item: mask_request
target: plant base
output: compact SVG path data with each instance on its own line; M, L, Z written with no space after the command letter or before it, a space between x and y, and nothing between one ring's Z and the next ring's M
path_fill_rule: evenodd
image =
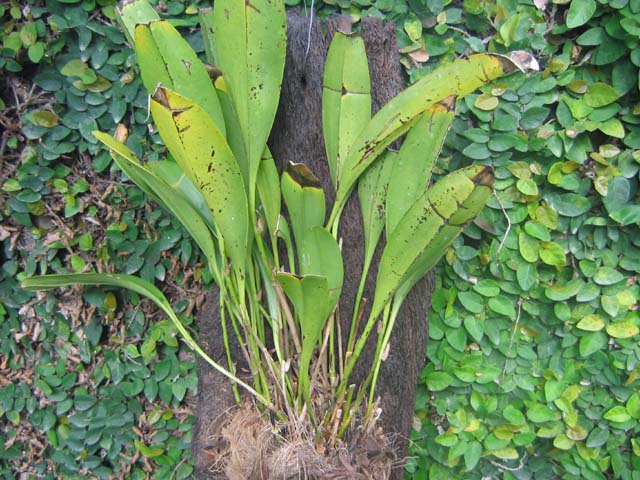
M391 441L377 425L369 426L366 431L361 430L353 434L350 442L340 442L330 449L315 443L312 426L307 421L275 424L270 421L268 415L262 414L252 405L248 403L243 407L235 407L225 412L219 424L221 428L206 439L211 448L205 448L204 452L209 462L208 470L213 478L225 478L233 480L262 479L266 480L303 479L315 480L334 479L366 479L385 480L389 478L397 458Z

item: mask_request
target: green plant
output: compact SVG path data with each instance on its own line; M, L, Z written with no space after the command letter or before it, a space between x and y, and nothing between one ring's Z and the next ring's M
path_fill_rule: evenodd
M401 304L409 290L432 267L465 226L478 215L490 195L494 170L485 166L466 167L443 178L427 189L431 172L452 119L454 100L517 68L506 56L478 55L446 65L419 80L371 118L369 80L363 44L357 35L335 35L325 69L323 122L336 199L326 224L324 195L312 173L302 165L290 165L280 179L266 144L277 105L285 52L285 20L283 3L218 1L214 12L202 12L203 33L209 61L223 72L214 81L189 45L168 22L159 21L154 10L141 0L123 7L119 18L135 46L154 121L174 161L142 163L124 143L121 131L115 138L97 131L93 135L109 148L116 163L143 191L177 218L202 250L210 271L220 290L221 328L229 348L228 325L242 341L253 379L251 386L237 378L231 357L226 369L211 359L197 346L162 294L148 282L131 276L95 273L47 275L23 280L24 288L41 289L76 283L126 287L155 301L195 351L281 418L292 420L305 411L321 437L332 444L346 432L369 390L368 408L373 404L377 373ZM338 241L341 211L357 183L365 229L366 268L361 277L361 287L383 229L387 231L371 311L361 330L357 327L361 293L354 309L352 327L344 354L336 355L335 311L343 281L342 260ZM356 391L350 386L349 377L378 319L382 322L371 375ZM385 151L389 145L405 132L408 136L398 154ZM286 245L286 259L279 260L278 239ZM324 397L317 392L320 384L328 385L331 393ZM288 209L290 226L281 212L281 197ZM273 352L267 349L267 337L273 337ZM286 377L278 374L289 365Z

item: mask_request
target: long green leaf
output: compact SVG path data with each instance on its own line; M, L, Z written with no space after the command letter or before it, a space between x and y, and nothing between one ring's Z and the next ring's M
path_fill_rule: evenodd
M408 132L396 159L393 164L393 170L389 181L386 202L386 223L387 235L391 235L401 218L414 203L425 191L430 181L432 170L439 155L454 117L454 98L450 97L444 101L434 105L425 112Z
M166 87L191 100L207 112L220 131L225 134L226 128L220 103L216 91L204 65L188 43L172 25L164 20L144 25L138 25L135 30L135 46L143 82L149 94L153 95L159 85Z
M485 166L471 166L451 173L437 182L420 197L403 217L388 239L380 261L371 315L373 317L379 315L395 293L408 279L415 281L426 273L441 257L451 243L468 223L478 215L484 206L490 194L493 181L493 169Z
M265 217L268 229L271 236L275 235L281 210L280 180L275 162L268 148L266 148L261 161L259 173L257 179L257 190Z
M414 125L422 113L431 106L450 96L462 97L483 85L510 72L516 71L518 67L507 57L491 54L478 54L465 59L458 60L437 69L419 80L413 85L397 95L374 116L356 140L344 162L339 179L335 202L329 221L332 226L344 207L346 201L357 179L375 159L388 145Z
M368 268L385 225L386 196L391 174L397 162L395 152L386 151L360 177L358 185L358 195L363 222L364 244L364 265ZM367 275L365 270L362 275Z
M159 88L153 98L151 104L151 112L164 142L182 169L202 193L224 240L225 248L235 267L244 270L247 254L249 231L248 204L240 169L226 140L208 115L192 101L168 89Z
M217 271L218 258L212 236L211 231L200 213L184 196L181 191L174 188L143 165L127 147L107 134L97 131L92 134L110 149L114 160L118 165L140 188L159 202L164 208L175 216L183 225L200 248L207 259L217 282L221 280Z
M212 65L216 64L215 30L214 23L213 8L201 8L199 12L199 17L200 29L203 41L207 62Z
M230 97L227 90L226 83L223 76L216 77L214 85L218 94L223 114L227 128L226 136L227 140L241 171L245 185L247 189L250 181L249 176L249 165L242 132L241 128Z
M209 357L200 347L190 334L174 311L169 302L160 290L152 284L134 276L121 274L84 273L82 274L61 274L45 275L26 279L22 281L22 288L29 290L43 290L74 285L104 285L128 289L148 298L154 302L171 320L187 344L199 355L220 373L247 390L265 405L269 405L266 399L252 388Z
M323 130L330 171L334 186L337 186L342 162L347 156L350 148L357 137L371 117L371 103L370 80L367 58L364 43L361 37L357 34L347 35L337 31L332 40L327 55L323 83L322 110Z
M243 135L250 168L249 192L252 205L256 177L263 151L270 132L277 108L284 69L286 49L286 21L284 0L216 0L213 15L214 24L216 65L223 71Z

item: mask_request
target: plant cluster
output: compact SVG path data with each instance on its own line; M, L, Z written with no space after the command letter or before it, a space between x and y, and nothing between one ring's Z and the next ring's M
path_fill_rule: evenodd
M439 290L431 316L431 345L417 405L413 456L408 468L411 478L503 476L510 478L600 478L613 475L630 479L638 470L636 396L637 335L624 339L611 323L635 323L637 254L635 217L637 206L638 90L637 1L606 1L468 0L348 1L316 3L320 17L338 10L353 16L374 15L397 22L403 64L411 81L455 57L473 52L525 49L539 58L544 70L527 81L516 78L460 103L436 176L464 163L461 155L479 157L478 163L495 164L499 198L455 245L437 271ZM144 326L157 318L137 295L87 289L73 301L93 315L91 325L80 325L72 309L65 316L55 313L54 296L42 303L18 288L17 281L48 263L54 270L66 265L101 265L152 279L208 278L184 229L160 212L141 209L146 199L139 190L122 185L109 156L81 126L94 120L102 131L111 131L123 117L129 125L128 147L152 161L164 156L164 149L146 128L146 96L122 33L104 20L116 18L112 5L89 1L40 3L30 0L20 4L21 21L11 21L10 7L3 9L3 36L35 18L43 20L45 56L35 65L23 45L18 57L2 43L2 80L33 77L36 89L25 83L2 87L3 115L11 118L3 164L2 250L0 330L2 334L3 378L0 426L9 442L0 453L1 474L13 479L13 465L29 465L36 472L56 471L67 478L82 478L83 459L103 462L91 470L98 476L127 471L132 478L142 478L150 472L157 478L188 477L189 418L182 413L179 400L194 384L192 362L184 362L186 346L175 343L176 328L166 324L145 334ZM68 409L69 399L89 393L97 402L86 411L94 415L123 383L136 385L143 379L143 396L116 396L127 423L111 430L122 450L112 456L91 456L102 448L103 437L95 444L86 427L69 421L85 404ZM180 15L173 19L197 52L204 53L200 36L188 30L199 21L193 6L171 1L157 9L163 15ZM76 58L112 84L100 93L72 85L79 77L62 75L62 68ZM569 284L584 293L552 296L573 275L582 281ZM54 112L58 120L36 123L27 112ZM603 90L611 101L605 105L588 105ZM181 302L172 304L185 320L191 306ZM145 434L134 446L130 434L133 425ZM568 410L563 404L577 387L580 391ZM512 225L501 247L507 227L503 206ZM45 439L50 430L56 431L57 443ZM150 238L155 254L144 257ZM42 373L31 373L34 364L46 366ZM35 437L46 449L29 447ZM51 468L47 459L66 458ZM8 171L18 182L6 182ZM589 433L582 441L579 426ZM34 17L24 14L27 3ZM119 306L133 301L131 310Z
M454 115L450 112L456 99L517 68L506 56L478 55L451 63L422 78L371 117L370 84L363 41L356 35L336 34L329 49L324 77L323 130L336 201L326 221L325 197L318 181L304 164L290 164L280 178L266 143L277 108L286 52L286 17L283 3L218 1L213 11L200 12L208 61L216 67L214 80L189 44L169 22L161 21L149 4L142 0L121 6L117 16L137 54L142 80L150 96L150 113L173 159L143 164L125 144L128 130L120 125L114 137L94 130L93 135L108 147L116 163L141 189L182 223L202 252L220 292L220 324L229 363L223 368L197 345L162 293L148 281L126 274L92 273L48 275L23 279L22 286L33 290L76 284L121 286L154 300L190 346L214 368L234 382L235 396L240 403L239 384L281 421L292 423L291 431L310 431L319 443L333 447L351 427L370 424L377 377L401 303L415 283L427 273L461 231L481 211L490 193L494 175L491 167L467 167L453 172L429 187L432 169ZM363 217L365 264L353 312L345 312L352 320L344 345L340 339L338 304L344 279L339 234L340 215L356 183ZM371 372L362 385L352 385L351 374L377 322L381 321ZM362 319L362 293L370 265L383 230L387 230L369 314ZM251 372L250 384L235 373L238 359L231 356L232 331ZM407 137L397 155L385 149L405 132ZM363 421L359 416L367 390L369 394ZM281 201L286 205L288 219L281 214Z

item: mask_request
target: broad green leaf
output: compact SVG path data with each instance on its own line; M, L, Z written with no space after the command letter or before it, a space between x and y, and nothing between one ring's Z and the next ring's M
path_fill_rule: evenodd
M524 260L530 263L537 262L539 254L539 241L528 235L524 232L520 232L518 236L519 251Z
M568 11L566 23L567 27L572 29L583 25L589 21L596 11L596 0L572 0Z
M612 87L606 83L596 82L597 83L590 84L583 98L585 103L590 107L597 108L607 105L617 100L621 95Z
M286 273L278 273L278 281L294 308L295 316L300 325L302 337L302 350L300 360L300 369L299 374L300 392L307 397L309 393L309 368L315 346L318 342L327 319L331 312L329 305L329 291L326 277L310 275L299 277Z
M396 96L379 111L364 128L344 162L338 185L334 207L331 217L330 223L339 215L357 179L384 149L397 138L408 131L418 119L421 114L431 106L451 96L460 97L472 92L484 84L518 69L514 63L506 57L495 55L481 54L472 56L468 59L455 61L433 71Z
M470 312L476 314L480 313L484 311L484 304L483 300L481 296L474 292L468 291L458 292L458 298L463 307Z
M167 315L190 348L191 348L221 374L240 385L251 393L263 403L267 403L263 396L258 393L213 360L200 348L174 311L170 303L159 289L152 284L134 276L119 274L84 273L80 274L60 274L46 275L28 278L22 281L21 287L28 290L45 290L74 285L104 285L128 289L150 299Z
M323 82L322 109L323 132L331 176L334 187L337 186L343 160L347 157L352 144L371 117L371 99L369 69L363 40L358 34L348 35L336 31L330 44L326 59Z
M302 243L298 244L299 254L300 274L304 276L311 275L315 275L325 277L328 287L328 307L330 312L337 305L342 289L344 273L342 255L339 245L333 236L321 226L312 226L303 232Z
M428 374L425 379L426 384L430 391L441 391L448 387L454 380L452 376L445 372L440 372L436 371Z
M485 332L485 322L476 316L470 316L465 317L464 322L464 326L467 331L476 342L480 342L484 336Z
M609 430L599 427L595 427L591 432L588 437L586 441L586 446L590 448L596 448L601 446L605 444L609 436Z
M629 338L638 335L639 331L639 327L634 323L630 319L626 321L622 321L611 323L606 327L606 331L611 337L616 338L622 338L620 339Z
M494 280L490 279L483 279L473 286L473 290L482 295L486 297L494 297L500 294L500 288L498 283Z
M488 455L492 455L500 459L505 460L514 460L519 458L518 452L515 448L511 447L501 448L503 449L490 450L484 453Z
M199 13L200 30L203 38L203 43L207 61L211 65L215 65L216 61L215 32L213 8L200 8Z
M499 104L499 99L490 93L483 93L477 97L474 103L474 107L484 111L490 111L495 110Z
M548 265L556 266L561 267L566 264L566 255L565 250L562 246L555 242L542 242L540 245L539 254L542 261Z
M249 199L252 206L256 178L262 156L273 122L278 104L284 68L286 48L286 20L284 2L268 0L216 0L213 15L215 60L217 66L224 72L225 80L243 136L249 167Z
M640 396L638 393L634 393L634 394L630 396L626 403L626 410L632 417L636 419L640 419Z
M457 435L452 433L445 433L437 436L434 440L437 444L447 447L451 447L459 443L459 439Z
M429 108L420 117L415 125L409 130L400 150L393 162L393 169L389 183L386 204L386 223L387 235L391 234L404 214L425 191L430 181L433 168L442 148L446 135L450 128L454 117L454 99L452 97Z
M531 236L544 242L548 242L551 240L551 236L547 228L540 224L536 222L529 221L525 223L524 228L525 232Z
M281 180L281 187L282 195L288 211L295 240L299 248L303 244L305 232L314 227L323 225L325 218L325 197L319 181L305 164L289 164L282 175Z
M472 441L466 448L463 455L464 457L465 467L466 471L470 471L474 469L479 461L482 454L482 445L477 441Z
M516 319L516 310L513 301L506 296L502 295L497 296L489 299L487 304L489 308L496 313L506 316L512 319Z
M523 425L526 421L525 417L520 410L509 404L503 411L504 418L508 420L511 424L516 425Z
M621 281L625 278L623 274L619 271L611 267L605 266L598 268L593 278L593 279L596 284L606 286L615 284Z
M632 418L629 414L624 406L619 405L612 408L605 413L603 417L607 420L618 423L626 422Z
M28 114L29 120L37 125L47 128L51 128L59 123L59 117L53 112L46 110L36 110L38 111L33 111Z
M242 132L232 101L228 93L226 84L223 76L219 76L215 81L214 85L219 99L226 127L226 138L240 168L244 180L245 186L249 185L249 165ZM267 154L263 152L263 158Z
M576 443L565 434L560 434L553 439L553 445L557 448L563 450L570 450L574 445Z
M168 89L159 88L153 98L151 104L151 112L164 142L182 169L203 194L224 241L226 252L238 269L244 270L246 258L249 230L248 208L244 185L238 165L228 144L207 113L190 100Z
M147 446L141 441L137 439L134 439L134 444L136 448L144 457L153 458L161 456L165 451L165 449L160 447Z
M530 196L535 196L539 193L537 185L535 181L531 179L519 179L516 184L517 189L523 194Z
M392 235L388 239L381 258L378 272L372 314L377 316L401 285L409 279L413 284L432 268L467 223L473 220L482 209L490 194L490 186L493 181L493 173L491 167L473 166L453 172L437 182L415 202L399 223Z
M560 419L560 412L552 410L546 405L537 403L529 407L526 414L530 421L537 423L542 423L550 421Z
M363 224L364 242L364 264L368 266L374 254L385 225L385 214L388 203L388 194L389 180L397 158L396 154L392 152L384 152L361 177L358 184L358 195Z
M582 357L586 357L591 355L596 352L597 352L606 347L608 338L601 332L593 332L585 335L580 339L579 346L579 352Z
M519 264L516 271L516 277L518 284L523 291L528 291L535 286L537 280L537 276L536 265L532 263L525 263L523 264Z
M138 25L135 30L135 46L143 82L149 94L153 96L159 84L191 100L206 112L211 118L220 132L225 135L225 124L218 96L204 65L188 43L170 23L165 21L159 21L144 25Z
M599 124L598 129L605 134L615 138L625 138L625 131L624 127L622 123L619 119L615 118L611 118Z
M576 295L580 291L584 284L583 280L576 278L564 284L555 284L546 286L545 291L545 295L549 300L556 301L564 301Z

